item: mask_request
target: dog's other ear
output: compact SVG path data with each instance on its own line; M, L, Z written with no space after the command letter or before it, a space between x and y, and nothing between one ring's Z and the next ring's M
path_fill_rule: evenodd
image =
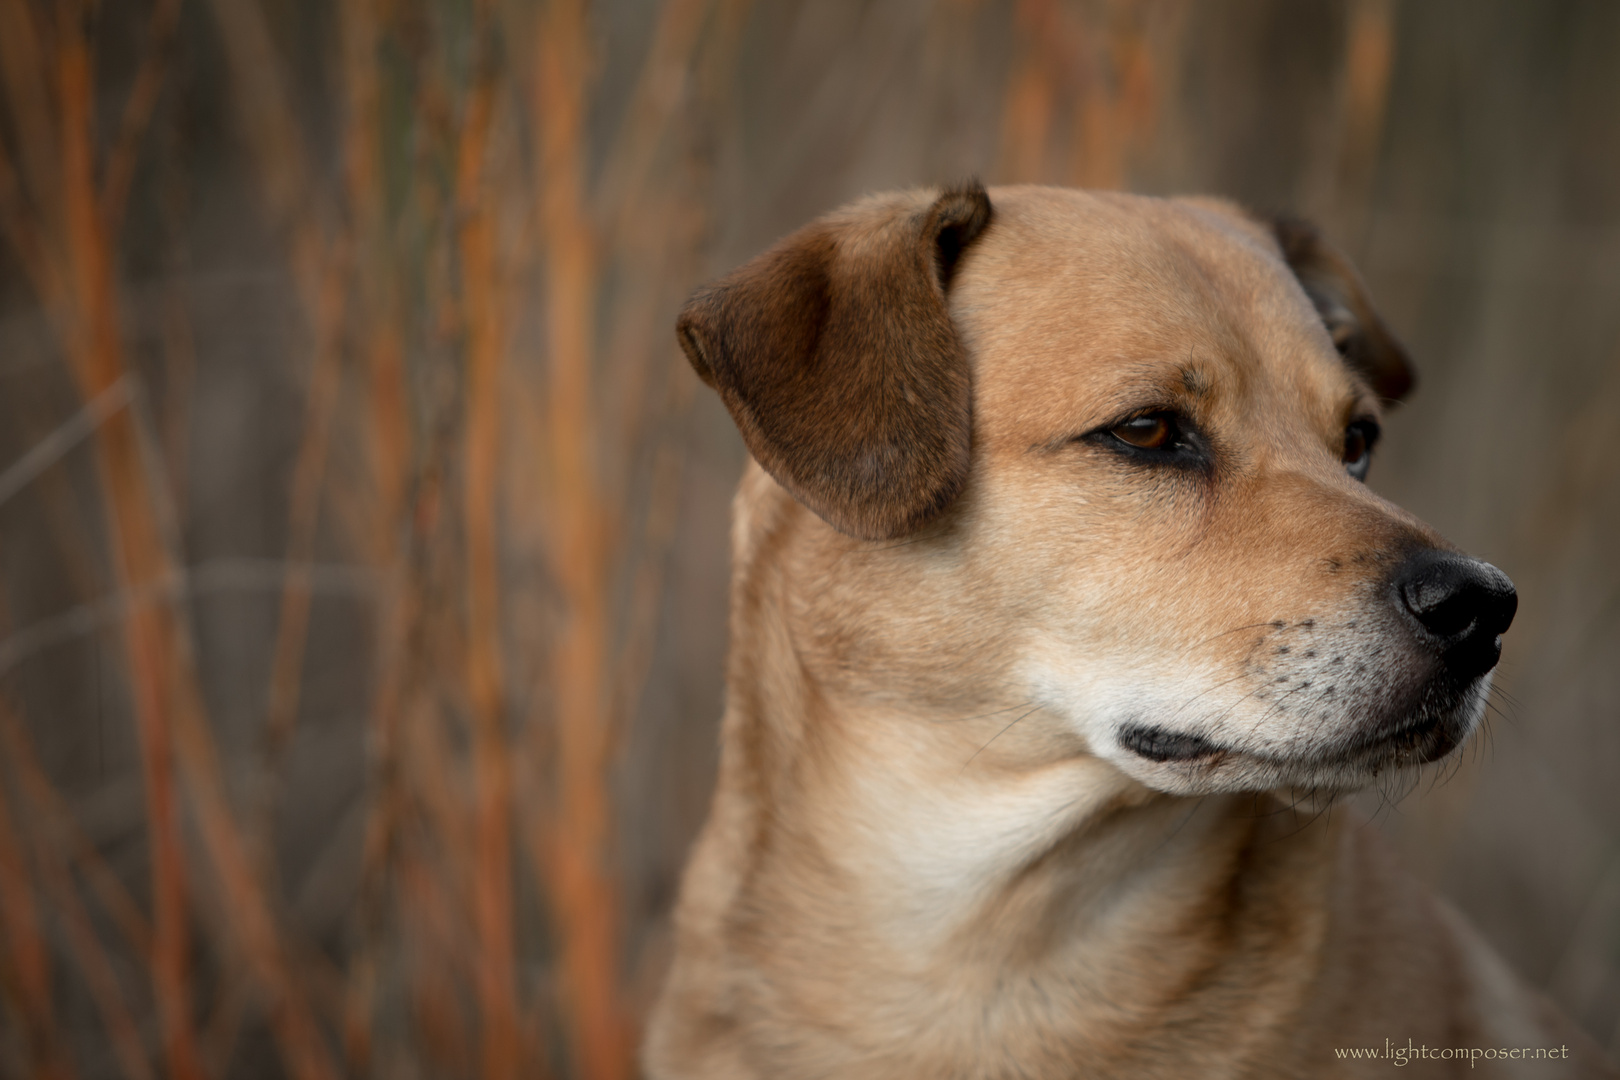
M972 396L966 353L947 311L946 293L957 259L989 222L992 208L984 188L974 182L945 192L929 204L908 196L872 199L812 223L691 298L676 323L680 343L699 376L720 394L755 459L794 496L841 532L864 539L890 539L910 533L948 506L962 488L969 470Z
M1346 257L1322 238L1316 226L1296 218L1281 218L1273 222L1273 229L1285 259L1320 314L1336 347L1349 366L1361 374L1381 397L1392 403L1400 400L1411 391L1416 379L1406 352L1374 310L1364 282Z

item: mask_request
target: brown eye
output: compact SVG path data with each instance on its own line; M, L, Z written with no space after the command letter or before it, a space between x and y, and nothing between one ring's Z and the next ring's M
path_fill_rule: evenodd
M1349 425L1346 430L1342 458L1348 472L1358 480L1365 480L1370 466L1371 451L1379 436L1380 430L1377 424L1370 420L1358 420Z
M1149 415L1132 419L1110 429L1110 433L1127 444L1142 449L1154 450L1163 448L1170 444L1175 434L1175 429L1171 419L1164 415Z

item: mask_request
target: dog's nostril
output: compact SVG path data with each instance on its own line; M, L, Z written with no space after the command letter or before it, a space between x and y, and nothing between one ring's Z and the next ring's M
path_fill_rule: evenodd
M1428 574L1416 580L1403 583L1401 589L1402 598L1408 608L1431 633L1443 638L1448 638L1467 629L1476 616L1472 595L1451 575Z
M1434 641L1450 656L1461 651L1464 663L1482 673L1494 665L1497 656L1496 637L1510 626L1517 607L1516 591L1507 576L1494 566L1465 556L1430 550L1409 558L1397 571L1393 580L1403 606Z

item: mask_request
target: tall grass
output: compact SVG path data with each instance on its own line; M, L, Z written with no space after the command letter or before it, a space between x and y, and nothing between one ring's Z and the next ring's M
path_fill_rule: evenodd
M0 804L6 1000L21 1020L21 1043L3 1046L10 1066L35 1076L69 1076L100 1054L75 1052L52 986L69 978L88 985L123 1075L197 1077L238 1072L241 1032L268 1028L285 1075L630 1076L636 1023L622 997L621 919L612 860L614 740L644 674L680 464L657 418L690 400L689 382L645 309L666 310L699 269L704 191L657 181L653 170L684 154L664 84L639 85L607 167L612 201L589 198L587 121L593 95L589 11L563 0L533 9L356 0L327 26L339 40L339 180L324 181L322 153L300 117L285 51L256 0L212 0L209 10L227 59L235 122L303 314L307 354L287 357L304 389L302 431L291 462L285 550L261 731L244 791L226 774L199 689L180 530L137 388L114 410L94 406L138 379L125 360L117 243L143 142L164 81L180 5L157 2L116 136L102 146L91 111L96 19L86 7L7 0L0 8L9 139L0 144L0 206L11 251L55 329L57 350L93 423L111 588L120 601L124 662L143 762L150 896L138 901L85 841L61 846L73 817L31 749L26 724L6 710L6 797ZM341 531L349 560L376 571L370 770L353 943L334 964L290 927L277 875L274 837L289 747L296 740L314 600L312 569L333 505L329 463L343 418L358 419L367 474ZM745 6L704 1L668 4L659 19L648 70L702 83L691 99L710 108L723 96ZM547 633L515 639L506 601L512 567L538 566L556 604ZM622 504L639 485L626 471L650 470L659 486L650 514ZM621 619L610 608L620 576L635 597ZM123 939L103 941L108 916Z

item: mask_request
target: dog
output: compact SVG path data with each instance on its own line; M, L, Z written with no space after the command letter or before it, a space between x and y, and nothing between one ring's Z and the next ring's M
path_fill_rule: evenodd
M728 408L752 456L734 504L731 640L717 792L679 890L673 964L649 1021L643 1063L653 1079L1309 1077L1378 1075L1411 1062L1425 1075L1616 1076L1594 1044L1520 983L1450 908L1405 877L1335 800L1393 772L1441 759L1476 731L1517 596L1502 571L1466 555L1364 485L1383 410L1413 385L1409 364L1353 268L1306 223L1263 221L1224 201L972 184L868 197L811 224L691 298L676 327L687 359Z

